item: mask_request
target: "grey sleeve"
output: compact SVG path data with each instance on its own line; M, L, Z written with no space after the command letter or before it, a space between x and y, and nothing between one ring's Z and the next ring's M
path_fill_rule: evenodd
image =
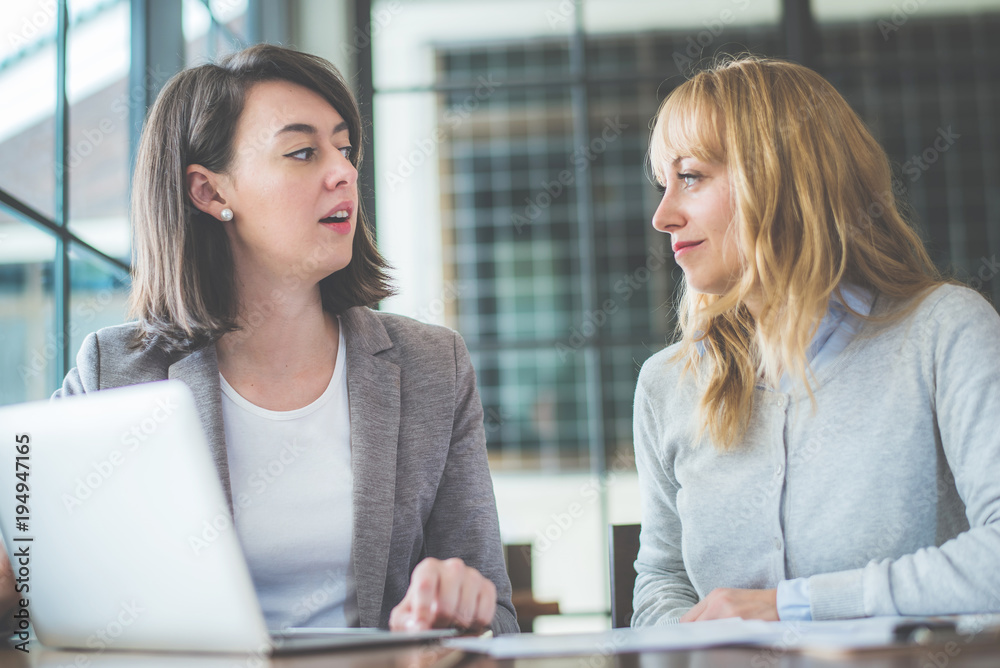
M85 338L77 355L76 366L68 372L61 387L52 394L53 399L99 390L99 372L100 354L97 333L90 333Z
M640 373L634 404L634 439L641 503L641 519L640 548L635 566L637 574L634 592L632 626L650 626L676 623L685 612L698 602L699 598L690 581L684 565L681 548L682 528L676 505L678 486L669 471L670 463L663 461L659 446L661 434L656 413L652 407Z
M898 558L874 561L859 569L813 576L810 580L813 619L885 615L928 615L962 613L1000 612L1000 317L984 299L970 290L949 287L949 297L940 300L928 314L922 328L923 365L934 383L930 406L913 406L913 410L934 410L941 444L965 508L970 529L937 547L931 546Z
M497 591L497 610L491 627L494 634L517 633L519 629L511 599L511 587L504 562L494 493L488 465L482 407L476 386L476 378L466 346L457 332L454 336L454 348L456 371L456 391L452 437L445 467L434 504L425 528L426 555L443 559L457 556L494 583Z

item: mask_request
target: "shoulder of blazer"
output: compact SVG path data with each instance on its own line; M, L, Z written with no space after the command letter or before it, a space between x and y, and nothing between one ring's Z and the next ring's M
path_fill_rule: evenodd
M175 360L156 347L134 347L133 343L137 324L133 322L101 329L91 335L93 342L85 341L77 361L79 366L87 366L98 372L101 380L101 389L166 379L170 364Z
M462 338L455 331L446 327L424 323L405 316L372 310L365 307L355 307L342 314L341 319L345 329L345 339L348 343L348 347L356 346L371 354L392 350L391 356L402 359L411 359L429 355L436 358L443 354L453 357L457 338Z

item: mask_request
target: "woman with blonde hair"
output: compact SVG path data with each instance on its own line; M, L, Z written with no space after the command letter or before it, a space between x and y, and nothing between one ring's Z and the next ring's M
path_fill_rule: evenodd
M686 276L679 308L680 340L649 359L642 368L635 397L634 432L643 517L632 623L637 626L732 617L796 620L1000 611L1000 317L978 293L942 280L917 235L898 212L888 158L848 104L827 81L805 67L782 61L747 57L699 73L672 92L660 107L651 137L650 162L663 196L651 223L670 236L676 260Z

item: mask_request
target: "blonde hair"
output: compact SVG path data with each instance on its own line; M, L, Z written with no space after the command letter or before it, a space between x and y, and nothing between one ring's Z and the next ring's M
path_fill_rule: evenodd
M888 157L841 95L821 76L802 66L779 60L745 57L718 64L678 86L661 104L652 133L649 156L653 172L662 184L673 158L687 156L724 165L728 170L735 213L732 231L739 247L742 271L735 285L723 295L698 294L684 287L678 312L681 344L674 361L685 360L685 370L697 372L702 389L699 422L717 448L724 450L735 448L750 422L755 385L761 377L775 387L784 372L803 383L812 397L806 354L830 300L844 283L860 286L896 305L889 317L900 317L916 305L922 295L943 282L917 234L901 216L893 191ZM750 299L760 306L754 316L746 306Z

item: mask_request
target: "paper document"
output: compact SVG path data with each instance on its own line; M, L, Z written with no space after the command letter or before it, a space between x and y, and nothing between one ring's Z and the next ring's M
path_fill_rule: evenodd
M537 657L571 655L605 655L674 649L692 649L725 645L753 643L763 631L754 623L736 619L730 619L664 627L633 629L620 629L597 633L562 635L536 635L532 634L506 635L491 639L465 638L449 639L443 642L448 646L470 652L486 654L499 658Z
M836 652L880 648L899 644L895 631L899 624L921 618L903 617L876 617L855 620L799 622L768 622L753 620L731 619L635 629L620 629L597 633L566 635L509 635L492 639L460 638L444 640L446 646L500 658L536 657L581 655L605 655L653 651L684 650L737 645L758 647L784 651L823 651ZM962 630L964 617L950 617L962 633L977 632L970 626L985 627L981 616L969 616L975 623L965 624L969 629Z

